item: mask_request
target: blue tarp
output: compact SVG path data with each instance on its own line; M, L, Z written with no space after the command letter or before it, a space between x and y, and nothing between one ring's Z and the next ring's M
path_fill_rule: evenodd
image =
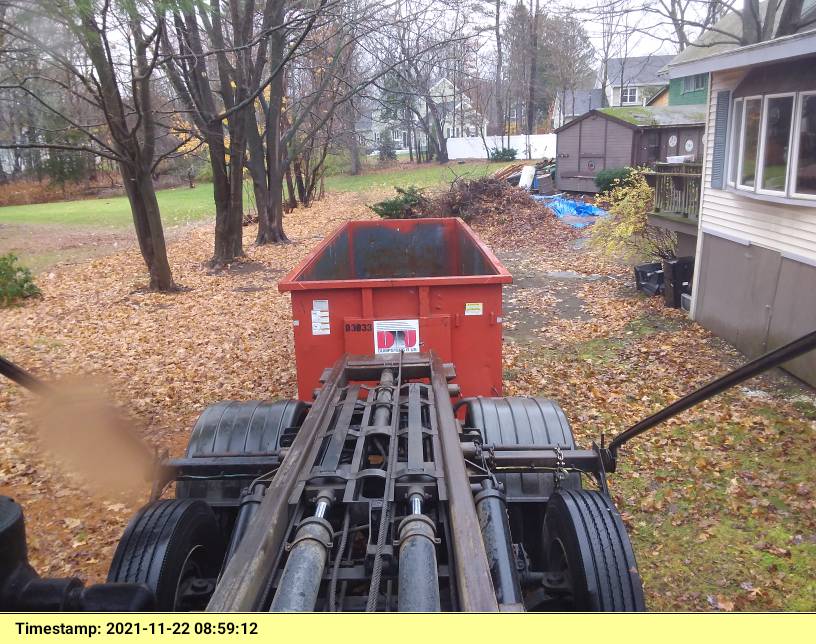
M576 228L583 228L593 223L596 217L606 216L608 213L604 210L594 205L557 196L533 195L533 199L542 202L553 211L557 217L569 225ZM594 219L587 221L581 219L590 217Z

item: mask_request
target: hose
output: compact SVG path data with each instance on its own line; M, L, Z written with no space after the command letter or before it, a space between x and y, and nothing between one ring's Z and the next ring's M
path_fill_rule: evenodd
M349 534L350 520L350 508L347 506L344 517L341 538L338 549L337 554L333 563L329 592L329 612L336 612L336 593L339 570L342 558L343 558Z

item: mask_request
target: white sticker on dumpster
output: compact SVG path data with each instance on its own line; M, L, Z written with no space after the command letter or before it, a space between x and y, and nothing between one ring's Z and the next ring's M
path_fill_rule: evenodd
M469 302L465 303L465 307L464 316L479 316L483 315L483 302Z
M312 333L314 335L330 335L329 311L313 310L311 311Z
M375 354L406 352L419 352L420 341L419 334L419 320L387 320L373 322Z

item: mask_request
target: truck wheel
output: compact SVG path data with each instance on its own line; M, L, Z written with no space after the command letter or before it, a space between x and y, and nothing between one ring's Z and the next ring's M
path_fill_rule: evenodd
M202 412L193 429L186 453L187 458L206 456L253 454L275 454L292 438L302 422L308 409L305 403L295 400L277 401L224 401L209 406ZM176 485L176 498L201 498L217 505L223 503L232 504L240 498L241 491L254 477L243 479L230 478L193 481L178 481Z
M644 611L645 605L641 580L631 544L619 513L610 499L600 492L585 490L559 490L551 497L546 511L543 534L543 547L545 555L545 574L562 585L566 607L578 611Z
M213 591L225 554L225 546L213 511L205 502L198 500L158 500L143 507L130 522L117 546L108 575L108 582L138 583L147 585L155 594L157 611L180 611L203 610Z

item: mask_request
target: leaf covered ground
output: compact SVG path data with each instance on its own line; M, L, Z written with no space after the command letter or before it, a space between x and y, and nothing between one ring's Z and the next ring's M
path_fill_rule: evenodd
M247 259L215 274L204 266L212 250L212 226L192 229L169 246L175 279L187 289L171 296L145 292L143 265L133 249L41 275L42 299L0 311L0 353L48 379L93 375L153 447L180 456L198 412L216 400L291 397L296 389L288 296L277 293L276 282L341 220L371 217L358 196L346 193L286 217L286 228L294 243L282 246L253 247L253 228L246 228ZM816 610L816 487L812 456L816 440L816 396L780 372L763 377L688 412L626 447L619 472L611 476L611 490L632 533L650 608L660 610ZM683 316L633 291L629 270L588 251L580 234L537 211L497 214L474 225L515 274L516 284L506 292L505 393L545 395L561 401L582 446L604 433L607 437L742 360L738 352ZM117 538L149 490L122 495L89 491L76 476L63 472L33 427L31 396L6 382L0 382L0 492L14 497L25 506L32 564L43 574L104 578Z

